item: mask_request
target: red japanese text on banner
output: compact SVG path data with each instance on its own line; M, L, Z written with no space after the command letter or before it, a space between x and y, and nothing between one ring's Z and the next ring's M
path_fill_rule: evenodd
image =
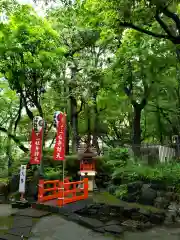
M40 164L42 157L42 150L43 132L43 119L39 117L36 117L33 121L33 126L31 138L31 145L30 160L30 164Z
M65 136L66 120L66 115L64 113L60 113L58 116L57 121L57 132L56 141L54 149L54 160L58 160L62 161L65 160Z

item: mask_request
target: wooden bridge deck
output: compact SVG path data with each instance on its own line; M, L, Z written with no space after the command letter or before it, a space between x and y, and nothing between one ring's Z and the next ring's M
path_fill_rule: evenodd
M64 210L66 212L72 213L80 210L92 204L93 202L93 201L90 197L89 199L81 200L76 202L70 203L67 204L61 207L58 207L57 204L57 199L52 200L41 203L40 204L41 206L44 205L46 209L47 206L54 207ZM39 203L36 204L39 205Z

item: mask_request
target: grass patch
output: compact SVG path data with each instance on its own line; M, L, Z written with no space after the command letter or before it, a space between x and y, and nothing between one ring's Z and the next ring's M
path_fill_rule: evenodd
M0 178L0 183L8 183L8 178Z
M93 193L92 197L94 202L97 203L102 203L110 205L129 206L127 207L138 208L145 209L155 213L156 212L163 212L163 210L161 209L156 208L152 206L147 206L136 203L128 203L118 199L114 196L110 194L107 192L101 192L99 193Z
M0 233L2 234L7 232L10 227L11 229L13 222L13 217L11 216L0 216Z

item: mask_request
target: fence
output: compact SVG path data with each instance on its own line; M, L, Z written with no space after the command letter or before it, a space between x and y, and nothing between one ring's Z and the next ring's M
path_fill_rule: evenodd
M81 181L71 182L70 183L68 179L65 180L63 184L61 181L57 180L46 181L42 180L39 181L39 185L38 200L39 203L43 203L43 202L55 199L57 199L57 204L58 206L62 206L68 203L74 202L76 201L83 200L88 198L88 179L86 178ZM47 188L46 187L49 184L54 186ZM78 188L78 186L83 186L80 188ZM49 195L46 194L50 193L49 194ZM63 190L64 188L64 192Z
M127 146L129 154L132 157L136 157L143 162L151 165L152 164L163 163L168 162L179 157L178 156L177 146L173 145L167 145L163 146L158 144L140 144L142 145L131 146ZM137 153L138 153L138 155L134 154Z

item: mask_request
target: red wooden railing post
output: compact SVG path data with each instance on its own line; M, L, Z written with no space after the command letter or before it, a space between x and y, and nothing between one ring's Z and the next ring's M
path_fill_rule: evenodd
M89 186L88 185L88 178L84 178L84 199L88 198L88 190Z
M39 180L38 191L38 202L43 202L44 190L44 180L40 179L42 180Z

